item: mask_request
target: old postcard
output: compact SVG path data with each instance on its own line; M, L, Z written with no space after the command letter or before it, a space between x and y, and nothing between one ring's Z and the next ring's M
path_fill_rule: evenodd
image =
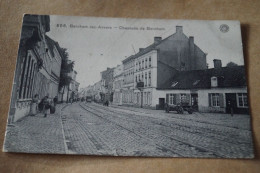
M6 152L69 154L126 156L161 157L245 158L253 158L254 154L246 77L242 47L240 22L224 20L214 21L180 20L131 19L38 15L24 15L12 91L6 134L3 149Z

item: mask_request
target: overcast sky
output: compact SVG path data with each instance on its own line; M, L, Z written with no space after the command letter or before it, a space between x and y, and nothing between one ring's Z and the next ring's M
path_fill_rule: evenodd
M237 21L211 21L167 20L137 19L111 18L77 17L67 16L50 16L50 31L46 34L59 43L60 46L68 49L69 56L71 60L75 61L75 65L74 69L78 72L77 81L80 82L80 88L81 88L91 85L100 80L100 72L104 70L108 67L114 67L121 63L123 59L138 52L139 48L143 48L148 46L153 43L153 38L160 35L163 39L175 33L176 29L176 25L183 26L183 31L186 36L194 36L194 42L199 47L207 54L207 62L212 69L213 65L213 59L221 59L223 67L224 66L231 61L240 65L244 65L240 28L240 23ZM130 30L118 29L121 27L136 27L139 29L140 27L161 28L165 28L162 30ZM229 31L225 33L220 31L220 26L226 23L229 27ZM113 27L111 29L89 28L91 26ZM88 28L70 28L71 24L79 26L88 26ZM66 24L67 27L57 27L57 24Z

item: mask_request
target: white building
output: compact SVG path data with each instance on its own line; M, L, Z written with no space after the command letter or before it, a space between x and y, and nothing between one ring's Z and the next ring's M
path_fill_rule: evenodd
M115 67L113 77L113 104L118 105L122 105L122 99L123 97L122 90L124 78L123 73L123 65L117 65L117 67Z

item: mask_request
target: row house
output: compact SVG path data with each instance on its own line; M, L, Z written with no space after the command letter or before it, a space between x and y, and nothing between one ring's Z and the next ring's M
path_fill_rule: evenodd
M71 99L73 100L78 98L79 96L79 85L80 83L76 81L77 71L73 70L67 75L70 76L72 80L71 81L69 85L64 87L64 92L62 101L63 100L69 101Z
M59 51L58 43L54 41L46 35L46 32L50 31L50 20L49 16L41 15L24 15L21 35L14 79L12 90L12 97L11 101L9 114L10 114L8 122L10 123L14 122L23 117L29 114L30 107L31 101L34 95L38 94L40 99L47 95L52 98L58 95L58 86L60 73L61 63L61 55Z
M114 68L107 68L107 69L103 71L99 74L101 74L101 87L104 88L104 91L100 93L101 97L101 100L102 102L107 100L113 102L113 82Z
M123 79L122 94L122 104L124 105L128 105L132 106L134 103L134 89L135 87L134 82L135 64L135 59L136 57L132 55L133 56L128 57L124 60L122 61L123 67L123 75L124 81Z
M182 71L172 78L165 82L163 86L157 89L158 91L154 99L163 100L162 105L164 101L171 105L176 105L177 103L188 104L199 111L203 112L240 113L249 113L248 103L247 88L245 71L244 66L222 67L220 60L214 59L214 68L210 69L202 70Z
M123 65L121 64L122 65L117 65L117 67L115 67L113 77L113 104L118 105L122 105L123 94L122 93L122 88L124 80L123 71Z

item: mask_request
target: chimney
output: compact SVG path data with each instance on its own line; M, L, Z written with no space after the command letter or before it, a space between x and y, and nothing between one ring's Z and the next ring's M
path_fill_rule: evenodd
M189 42L194 44L194 37L192 36L189 37Z
M155 44L159 43L162 39L161 37L154 37L154 42Z
M139 52L143 51L145 49L143 48L139 48Z
M176 33L179 34L183 33L183 29L182 26L176 26Z
M221 60L217 59L215 59L213 60L214 66L214 68L221 68L222 67L222 63Z

